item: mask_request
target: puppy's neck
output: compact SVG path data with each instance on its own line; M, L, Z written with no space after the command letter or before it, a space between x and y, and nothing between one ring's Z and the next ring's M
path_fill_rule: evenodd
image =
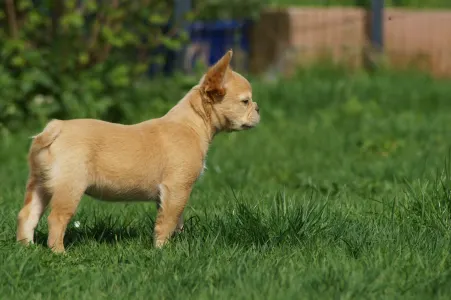
M215 120L218 118L212 112L211 104L205 103L202 98L202 94L200 90L199 86L195 86L164 116L165 119L173 121L189 127L196 132L200 139L202 146L206 152L210 143L214 137L221 129L217 124L220 124L219 120Z

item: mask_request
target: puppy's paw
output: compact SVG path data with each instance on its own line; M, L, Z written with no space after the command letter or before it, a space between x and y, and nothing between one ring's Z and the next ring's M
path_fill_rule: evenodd
M67 253L64 248L62 248L54 247L56 248L52 248L51 250L53 254L60 255L66 255Z
M166 243L166 241L165 240L157 239L156 241L155 239L154 246L154 247L158 249L162 249L163 247Z

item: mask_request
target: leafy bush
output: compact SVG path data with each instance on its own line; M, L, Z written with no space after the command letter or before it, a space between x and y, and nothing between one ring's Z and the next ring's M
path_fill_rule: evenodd
M43 121L51 117L61 118L74 117L100 117L110 119L117 119L123 117L123 104L134 101L130 97L130 89L141 76L147 72L150 64L162 65L164 58L161 49L177 50L186 38L186 33L169 28L168 24L173 10L172 1L160 0L151 1L145 0L126 1L122 0L103 1L93 0L58 0L54 1L46 0L6 0L0 11L0 128L16 129L24 126L24 121L37 119Z
M206 21L222 19L252 19L257 18L261 10L267 1L265 0L230 0L226 1L220 0L193 0L194 4L198 12L196 19Z

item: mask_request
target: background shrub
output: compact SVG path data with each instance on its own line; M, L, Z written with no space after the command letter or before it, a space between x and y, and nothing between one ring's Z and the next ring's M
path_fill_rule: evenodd
M13 130L24 126L26 120L45 120L52 117L60 118L73 117L98 117L114 120L124 117L124 104L132 102L130 92L137 81L145 75L151 65L161 65L165 62L162 49L177 50L187 38L185 32L168 27L173 9L171 1L160 0L152 1L143 0L131 1L61 0L55 1L7 0L0 13L0 95L0 126Z
M228 19L253 19L258 18L261 10L265 4L269 4L267 0L230 0L226 1L220 0L194 0L194 5L197 11L196 19L201 20L209 21L213 20Z

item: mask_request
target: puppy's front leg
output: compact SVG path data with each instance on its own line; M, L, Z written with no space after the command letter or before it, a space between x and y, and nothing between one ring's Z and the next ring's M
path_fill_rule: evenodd
M179 233L183 231L184 226L184 222L183 213L182 213L179 218L178 221L175 231L177 233ZM159 210L161 208L160 203L160 201L158 201L157 204L157 209Z
M154 231L154 241L155 247L160 248L163 246L172 235L176 229L180 229L183 225L183 219L182 214L191 192L191 187L187 188L187 185L174 185L160 184L160 203Z

